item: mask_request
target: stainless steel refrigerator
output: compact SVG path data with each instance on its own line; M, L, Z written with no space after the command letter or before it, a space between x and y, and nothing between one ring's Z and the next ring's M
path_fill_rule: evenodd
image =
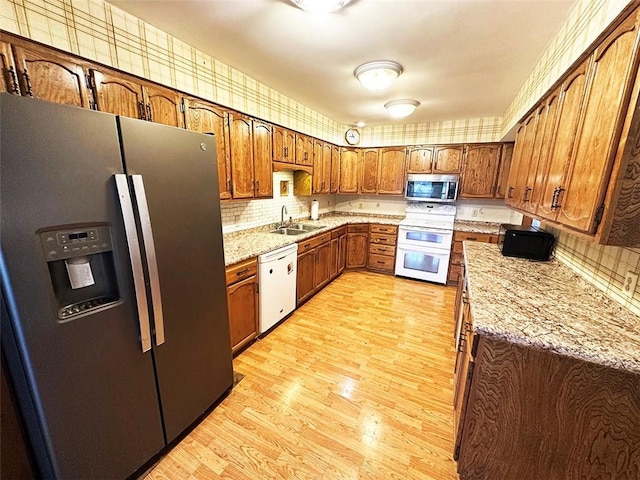
M2 349L41 477L62 479L123 478L132 474L172 442L232 387L233 377L228 321L215 144L211 136L157 124L2 93L0 100L1 132L0 205L1 213Z

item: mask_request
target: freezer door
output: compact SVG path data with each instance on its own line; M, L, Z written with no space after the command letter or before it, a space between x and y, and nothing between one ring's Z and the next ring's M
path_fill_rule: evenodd
M8 313L2 316L2 348L7 357L11 377L21 390L22 399L32 397L37 417L28 419L32 444L38 445L37 436L46 447L35 450L43 478L125 478L163 448L164 441L151 352L142 352L128 249L113 174L123 173L115 116L23 97L0 95L2 138L0 192L1 205L2 290ZM88 225L98 225L110 231L113 262L119 300L90 314L76 314L64 320L60 319L48 261L52 253L43 249L41 231L70 227L86 233Z
M143 182L157 265L157 288L161 293L164 334L164 343L153 342L154 355L167 441L171 441L191 424L231 386L233 381L219 198L218 193L215 141L212 136L134 119L118 117L127 174L137 182Z

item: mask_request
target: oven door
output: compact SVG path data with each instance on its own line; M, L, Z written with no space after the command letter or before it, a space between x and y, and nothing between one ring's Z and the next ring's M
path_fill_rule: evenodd
M401 276L434 282L446 285L448 272L450 255L450 250L445 250L426 247L417 247L398 244L396 255L396 261L395 274Z
M441 250L450 250L452 245L453 233L451 230L441 230L427 227L405 226L400 225L398 231L398 235L397 244L405 246L424 247Z

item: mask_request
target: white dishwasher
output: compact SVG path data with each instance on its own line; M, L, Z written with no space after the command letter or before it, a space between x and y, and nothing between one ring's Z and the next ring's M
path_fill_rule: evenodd
M297 255L297 245L295 243L258 256L259 270L259 330L262 335L295 309L296 301Z

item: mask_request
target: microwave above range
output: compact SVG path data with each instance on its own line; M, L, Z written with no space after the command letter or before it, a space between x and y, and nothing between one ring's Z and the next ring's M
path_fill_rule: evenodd
M459 185L459 175L413 174L407 175L407 183L405 191L405 199L412 201L419 201L445 203L452 203L456 201Z

